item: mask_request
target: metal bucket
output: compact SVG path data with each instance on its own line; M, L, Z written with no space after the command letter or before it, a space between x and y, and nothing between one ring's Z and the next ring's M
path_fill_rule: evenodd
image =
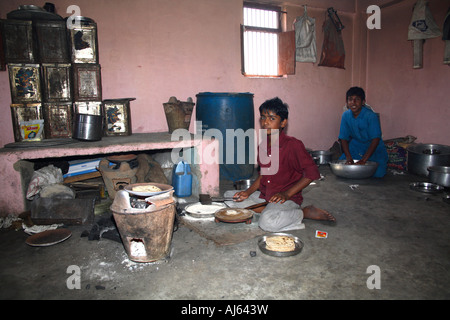
M130 260L138 262L152 262L165 259L170 255L170 246L172 237L175 214L175 203L172 197L173 190L161 195L151 197L159 200L154 200L155 204L150 206L146 209L135 209L131 207L129 195L127 191L122 190L117 193L111 209L115 220L126 252Z
M74 118L74 125L73 138L81 140L85 140L92 141L101 140L103 132L103 127L102 116L98 115L88 114L76 114Z

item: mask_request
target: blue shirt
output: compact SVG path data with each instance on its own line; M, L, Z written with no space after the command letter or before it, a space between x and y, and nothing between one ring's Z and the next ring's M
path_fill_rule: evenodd
M378 115L371 110L363 106L359 115L355 118L351 110L347 110L343 113L340 128L339 139L349 141L349 150L353 159L358 160L362 158L370 145L372 140L376 138L380 139L379 143L375 151L369 159L369 161L374 161L378 163L378 167L374 177L381 177L386 174L388 155L383 141L380 123ZM345 153L339 158L341 159L345 159Z

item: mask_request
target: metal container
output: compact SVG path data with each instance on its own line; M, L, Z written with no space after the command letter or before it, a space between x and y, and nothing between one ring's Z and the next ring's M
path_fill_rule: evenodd
M240 180L236 181L233 183L236 190L245 190L249 188L255 180L253 179L242 179L244 180Z
M74 114L78 113L83 114L102 115L102 102L100 101L83 101L79 102L78 101L74 102Z
M10 81L11 97L12 103L16 104L25 103L41 102L41 88L40 65L36 64L8 64L9 79Z
M42 109L41 103L35 103L33 104L11 104L11 113L14 135L15 142L19 142L24 141L24 139L21 133L21 123L35 120L39 120L44 119ZM44 139L44 133L39 140Z
M71 59L73 63L90 63L94 64L98 63L98 50L97 29L97 25L95 21L89 18L80 16L69 17L67 21L71 54Z
M450 166L450 146L435 144L416 144L410 146L407 148L408 154L408 171L414 174L424 176L428 176L428 172L427 168L433 166Z
M429 172L429 178L430 182L446 187L450 187L450 166L432 166L427 168Z
M34 41L33 32L32 21L10 20L1 20L1 25L5 57L6 63L35 63L37 60L37 55L36 42Z
M332 172L337 176L344 178L359 179L363 179L372 177L376 171L379 163L368 161L363 165L353 164L346 164L346 160L336 160L338 161L333 161L329 163Z
M172 196L173 191L171 186L166 185L167 192L144 199L145 201L153 203L147 207L142 209L132 207L129 194L126 190L121 190L116 193L111 209L116 223L126 252L130 259L137 262L151 262L165 259L169 257L170 253L170 246L173 232L173 228L175 216L175 203Z
M67 102L72 101L71 84L71 64L42 64L43 92L42 91L43 102Z
M35 29L39 59L40 63L69 63L71 62L69 54L66 23L62 21L36 21L34 25Z
M72 137L73 129L73 107L71 102L66 102L64 103L44 103L43 111L44 115L44 124L45 136L47 139L58 138L68 138Z
M332 159L333 152L322 150L318 150L316 151L311 151L310 153L313 158L313 159L317 159L316 164L322 165L323 164L328 164Z
M123 99L111 99L103 101L103 109L104 121L105 125L104 127L105 133L104 131L105 136L127 136L132 134L131 120L130 105L130 101L135 100L135 98L125 98Z
M102 96L101 69L100 65L94 64L73 64L73 91L74 101L89 101L102 100Z
M74 118L73 133L73 138L81 140L94 141L101 140L103 132L103 127L102 123L103 117L99 115L81 114L76 114Z

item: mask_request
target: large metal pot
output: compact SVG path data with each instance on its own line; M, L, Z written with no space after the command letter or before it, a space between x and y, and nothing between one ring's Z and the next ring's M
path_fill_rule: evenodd
M430 166L432 167L428 167L429 174L429 178L430 182L446 187L450 187L450 167L448 166Z
M423 176L428 176L428 172L427 168L431 166L450 166L450 146L435 144L416 144L410 146L407 148L408 154L408 171L411 173Z

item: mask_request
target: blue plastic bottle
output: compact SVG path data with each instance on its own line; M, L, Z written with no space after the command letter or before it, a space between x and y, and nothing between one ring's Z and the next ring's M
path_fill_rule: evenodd
M187 197L191 196L192 192L192 175L190 166L186 161L181 160L178 164L173 166L172 180L172 184L174 188L174 192L175 196L180 197Z

